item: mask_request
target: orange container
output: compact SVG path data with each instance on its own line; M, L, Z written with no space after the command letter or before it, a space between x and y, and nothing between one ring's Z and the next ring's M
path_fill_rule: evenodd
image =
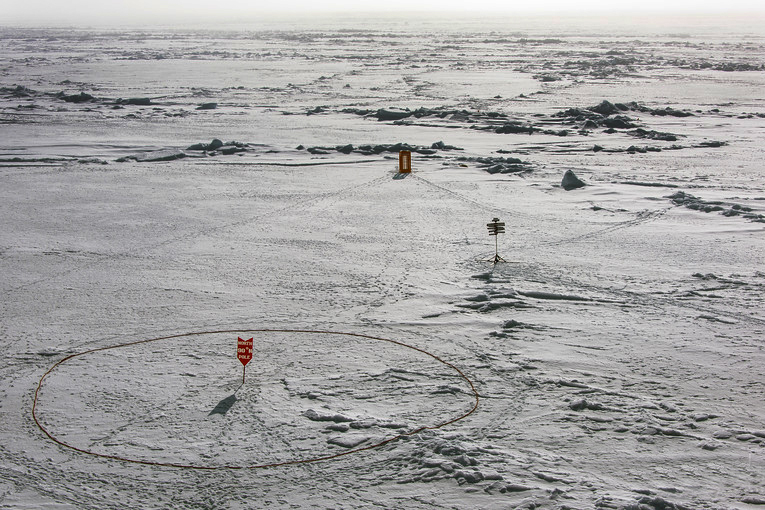
M399 173L411 173L411 151L405 150L407 151L399 151Z

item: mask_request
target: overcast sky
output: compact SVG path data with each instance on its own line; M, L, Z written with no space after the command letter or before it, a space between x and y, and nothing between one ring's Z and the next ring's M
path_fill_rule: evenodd
M68 23L115 23L148 20L162 21L175 19L181 21L197 18L208 19L254 17L263 12L282 12L305 13L311 11L330 12L397 11L413 11L444 12L451 11L484 12L488 11L528 13L533 12L593 12L605 13L617 11L669 11L695 13L736 11L741 12L752 11L765 12L764 2L760 0L720 0L713 2L706 0L463 0L383 0L375 1L353 0L108 0L0 0L0 23L49 23L53 22Z

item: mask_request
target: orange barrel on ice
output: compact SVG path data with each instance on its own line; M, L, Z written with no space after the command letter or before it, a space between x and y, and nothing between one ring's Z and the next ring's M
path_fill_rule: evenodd
M411 151L405 150L399 151L399 173L411 173Z

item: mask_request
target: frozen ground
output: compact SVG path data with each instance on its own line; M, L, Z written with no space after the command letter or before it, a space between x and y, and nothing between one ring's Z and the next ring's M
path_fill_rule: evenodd
M4 508L637 508L756 508L765 504L764 247L765 44L758 20L688 20L629 27L621 21L517 19L494 23L384 20L366 25L358 20L212 30L0 29L0 285L3 297L0 310L0 504ZM200 333L83 354L56 366L39 388L36 416L48 433L76 449L138 461L212 468L194 469L140 464L90 455L53 443L31 418L37 383L52 366L72 353L186 333ZM243 386L235 338L254 328L303 332L254 332L255 354ZM496 216L508 224L499 248L507 262L491 266L494 245L484 226ZM413 175L395 175L398 142L414 148ZM558 186L565 170L572 170L589 185L569 192ZM251 466L315 459L360 450L331 460L264 468Z

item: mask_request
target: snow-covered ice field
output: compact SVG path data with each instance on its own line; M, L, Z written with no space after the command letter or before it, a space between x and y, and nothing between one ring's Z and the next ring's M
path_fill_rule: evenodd
M199 28L0 28L0 508L506 508L745 509L765 506L765 34L763 18L451 20L434 18L322 19ZM254 336L255 352L243 383L235 339ZM493 266L494 242L484 226L496 217L508 225L498 250L506 261ZM397 175L398 149L413 150L413 174ZM567 192L559 184L570 169L587 185Z

